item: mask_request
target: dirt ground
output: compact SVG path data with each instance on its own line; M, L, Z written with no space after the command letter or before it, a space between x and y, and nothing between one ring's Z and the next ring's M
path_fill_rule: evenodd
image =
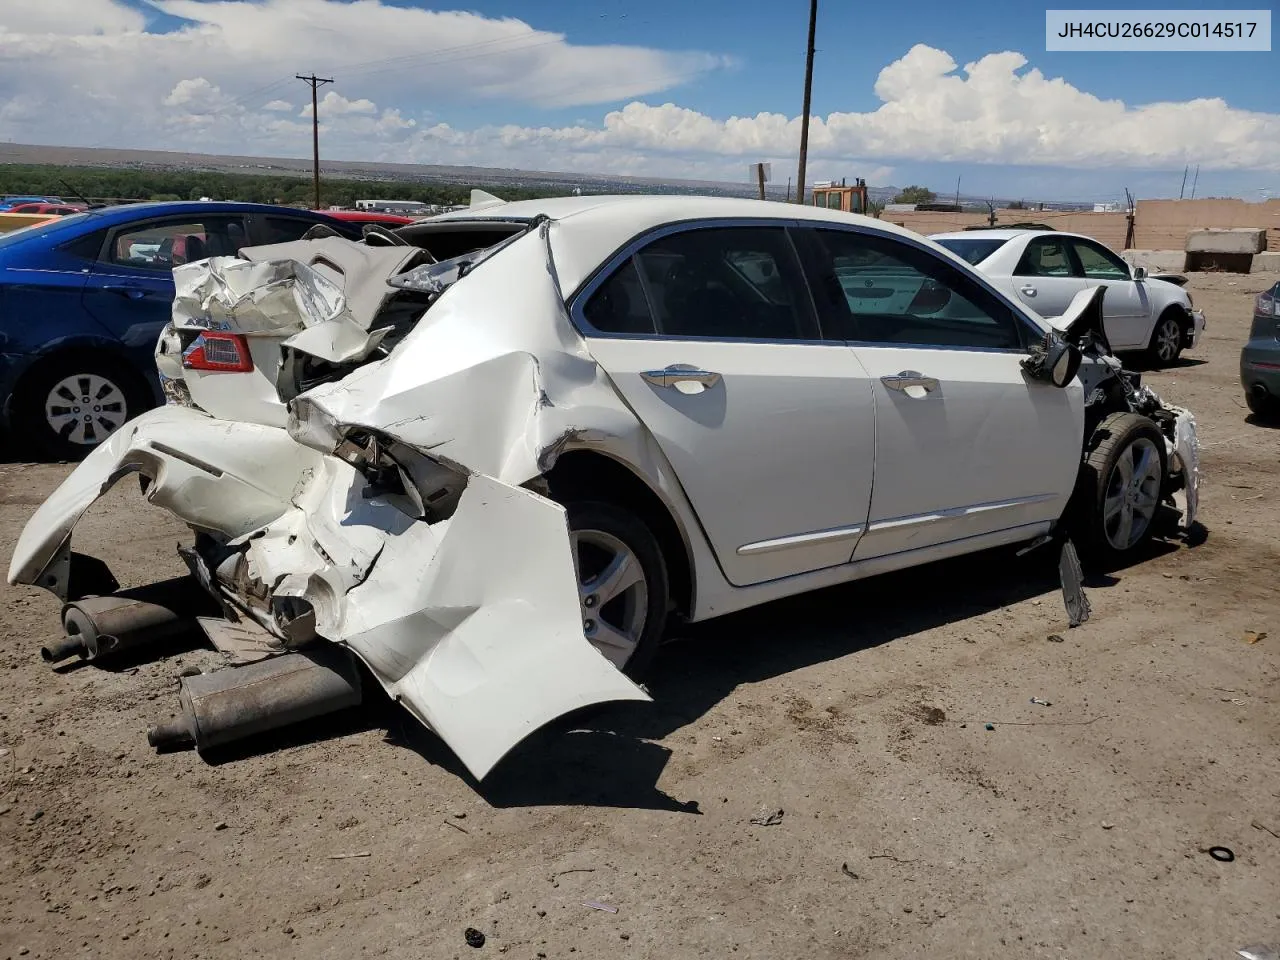
M1002 551L796 598L689 630L661 652L651 684L656 704L611 707L533 737L479 787L436 740L383 701L210 763L193 753L154 754L143 731L175 713L178 670L218 659L193 647L151 662L51 671L37 650L58 635L58 602L38 590L0 587L0 957L196 958L511 957L993 958L1229 958L1247 942L1280 942L1280 608L1277 604L1280 429L1249 420L1236 369L1255 294L1275 276L1195 275L1191 288L1210 321L1205 342L1176 369L1146 376L1158 392L1198 413L1203 445L1202 531L1154 546L1139 564L1089 580L1093 619L1068 631L1052 559ZM102 557L128 586L181 572L173 547L186 533L124 483L77 530L77 549ZM5 565L20 528L69 467L0 463L0 553ZM1219 862L1204 852L1214 844L1232 848L1234 862ZM488 936L478 951L463 941L468 926ZM781 809L781 821L764 827L750 820ZM1271 633L1251 645L1245 630Z

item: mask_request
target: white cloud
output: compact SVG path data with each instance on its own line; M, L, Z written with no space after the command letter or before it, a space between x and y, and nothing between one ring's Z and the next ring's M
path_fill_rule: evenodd
M746 180L746 162L771 158L782 182L799 144L799 118L775 113L718 117L652 95L731 61L722 56L621 46L583 46L515 19L396 6L371 0L150 0L162 12L186 20L177 31L149 34L144 16L120 0L45 0L31 4L0 1L0 137L24 141L197 150L240 154L307 155L311 97L294 73L312 70L337 82L324 90L320 107L323 154L332 158L495 166ZM867 112L834 112L810 121L810 178L860 176L881 183L901 164L936 162L1113 169L1179 169L1188 162L1219 170L1280 170L1280 115L1236 110L1220 99L1138 105L1099 98L1061 78L1047 77L1018 52L996 52L961 67L944 51L919 44L882 70L873 89L881 103ZM626 105L564 126L490 125L464 129L437 120L483 98L532 108L627 101Z
M328 91L319 102L319 114L325 118L335 116L359 114L377 114L377 106L369 99L363 99L350 100L334 91ZM308 118L312 116L312 105L308 102L301 111L300 116Z

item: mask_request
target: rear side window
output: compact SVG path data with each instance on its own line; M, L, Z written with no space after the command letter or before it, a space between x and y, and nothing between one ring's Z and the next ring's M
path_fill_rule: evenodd
M594 329L603 333L626 334L652 334L656 332L654 323L637 270L635 259L631 258L595 291L585 304L584 315Z
M1075 269L1065 241L1061 239L1047 238L1038 238L1029 243L1015 272L1020 276L1065 277L1075 276Z
M262 218L258 231L260 238L257 242L263 245L298 241L306 231L315 225L316 221L281 217L266 216ZM330 226L341 233L349 233L354 228L358 233L359 225L345 224L335 220Z
M193 262L214 256L235 255L246 239L243 221L238 217L207 217L200 220L172 222L153 222L119 230L111 240L105 259L120 266L167 271L178 265Z
M104 229L90 233L61 245L59 249L73 257L89 261L97 260L107 236L108 231Z
M784 227L732 227L689 230L657 239L640 250L633 258L640 272L658 333L673 337L780 340L813 339L816 334L802 277Z
M967 262L972 265L978 265L988 258L1007 242L1003 240L989 239L977 239L966 238L962 239L942 239L935 241L945 248Z

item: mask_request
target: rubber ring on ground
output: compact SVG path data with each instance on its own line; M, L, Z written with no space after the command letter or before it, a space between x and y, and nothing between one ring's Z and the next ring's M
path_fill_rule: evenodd
M1220 862L1233 862L1235 858L1234 852L1231 849L1224 846L1216 846L1208 848L1209 855Z

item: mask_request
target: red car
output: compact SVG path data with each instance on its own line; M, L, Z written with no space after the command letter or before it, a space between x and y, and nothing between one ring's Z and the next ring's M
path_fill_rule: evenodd
M16 205L7 212L16 213L62 215L68 215L83 212L87 209L82 205L60 204L38 202L40 203L27 203Z
M360 227L370 224L378 224L391 229L415 222L416 218L400 215L357 210L353 211L341 210L343 211L322 211L326 215L353 225Z

